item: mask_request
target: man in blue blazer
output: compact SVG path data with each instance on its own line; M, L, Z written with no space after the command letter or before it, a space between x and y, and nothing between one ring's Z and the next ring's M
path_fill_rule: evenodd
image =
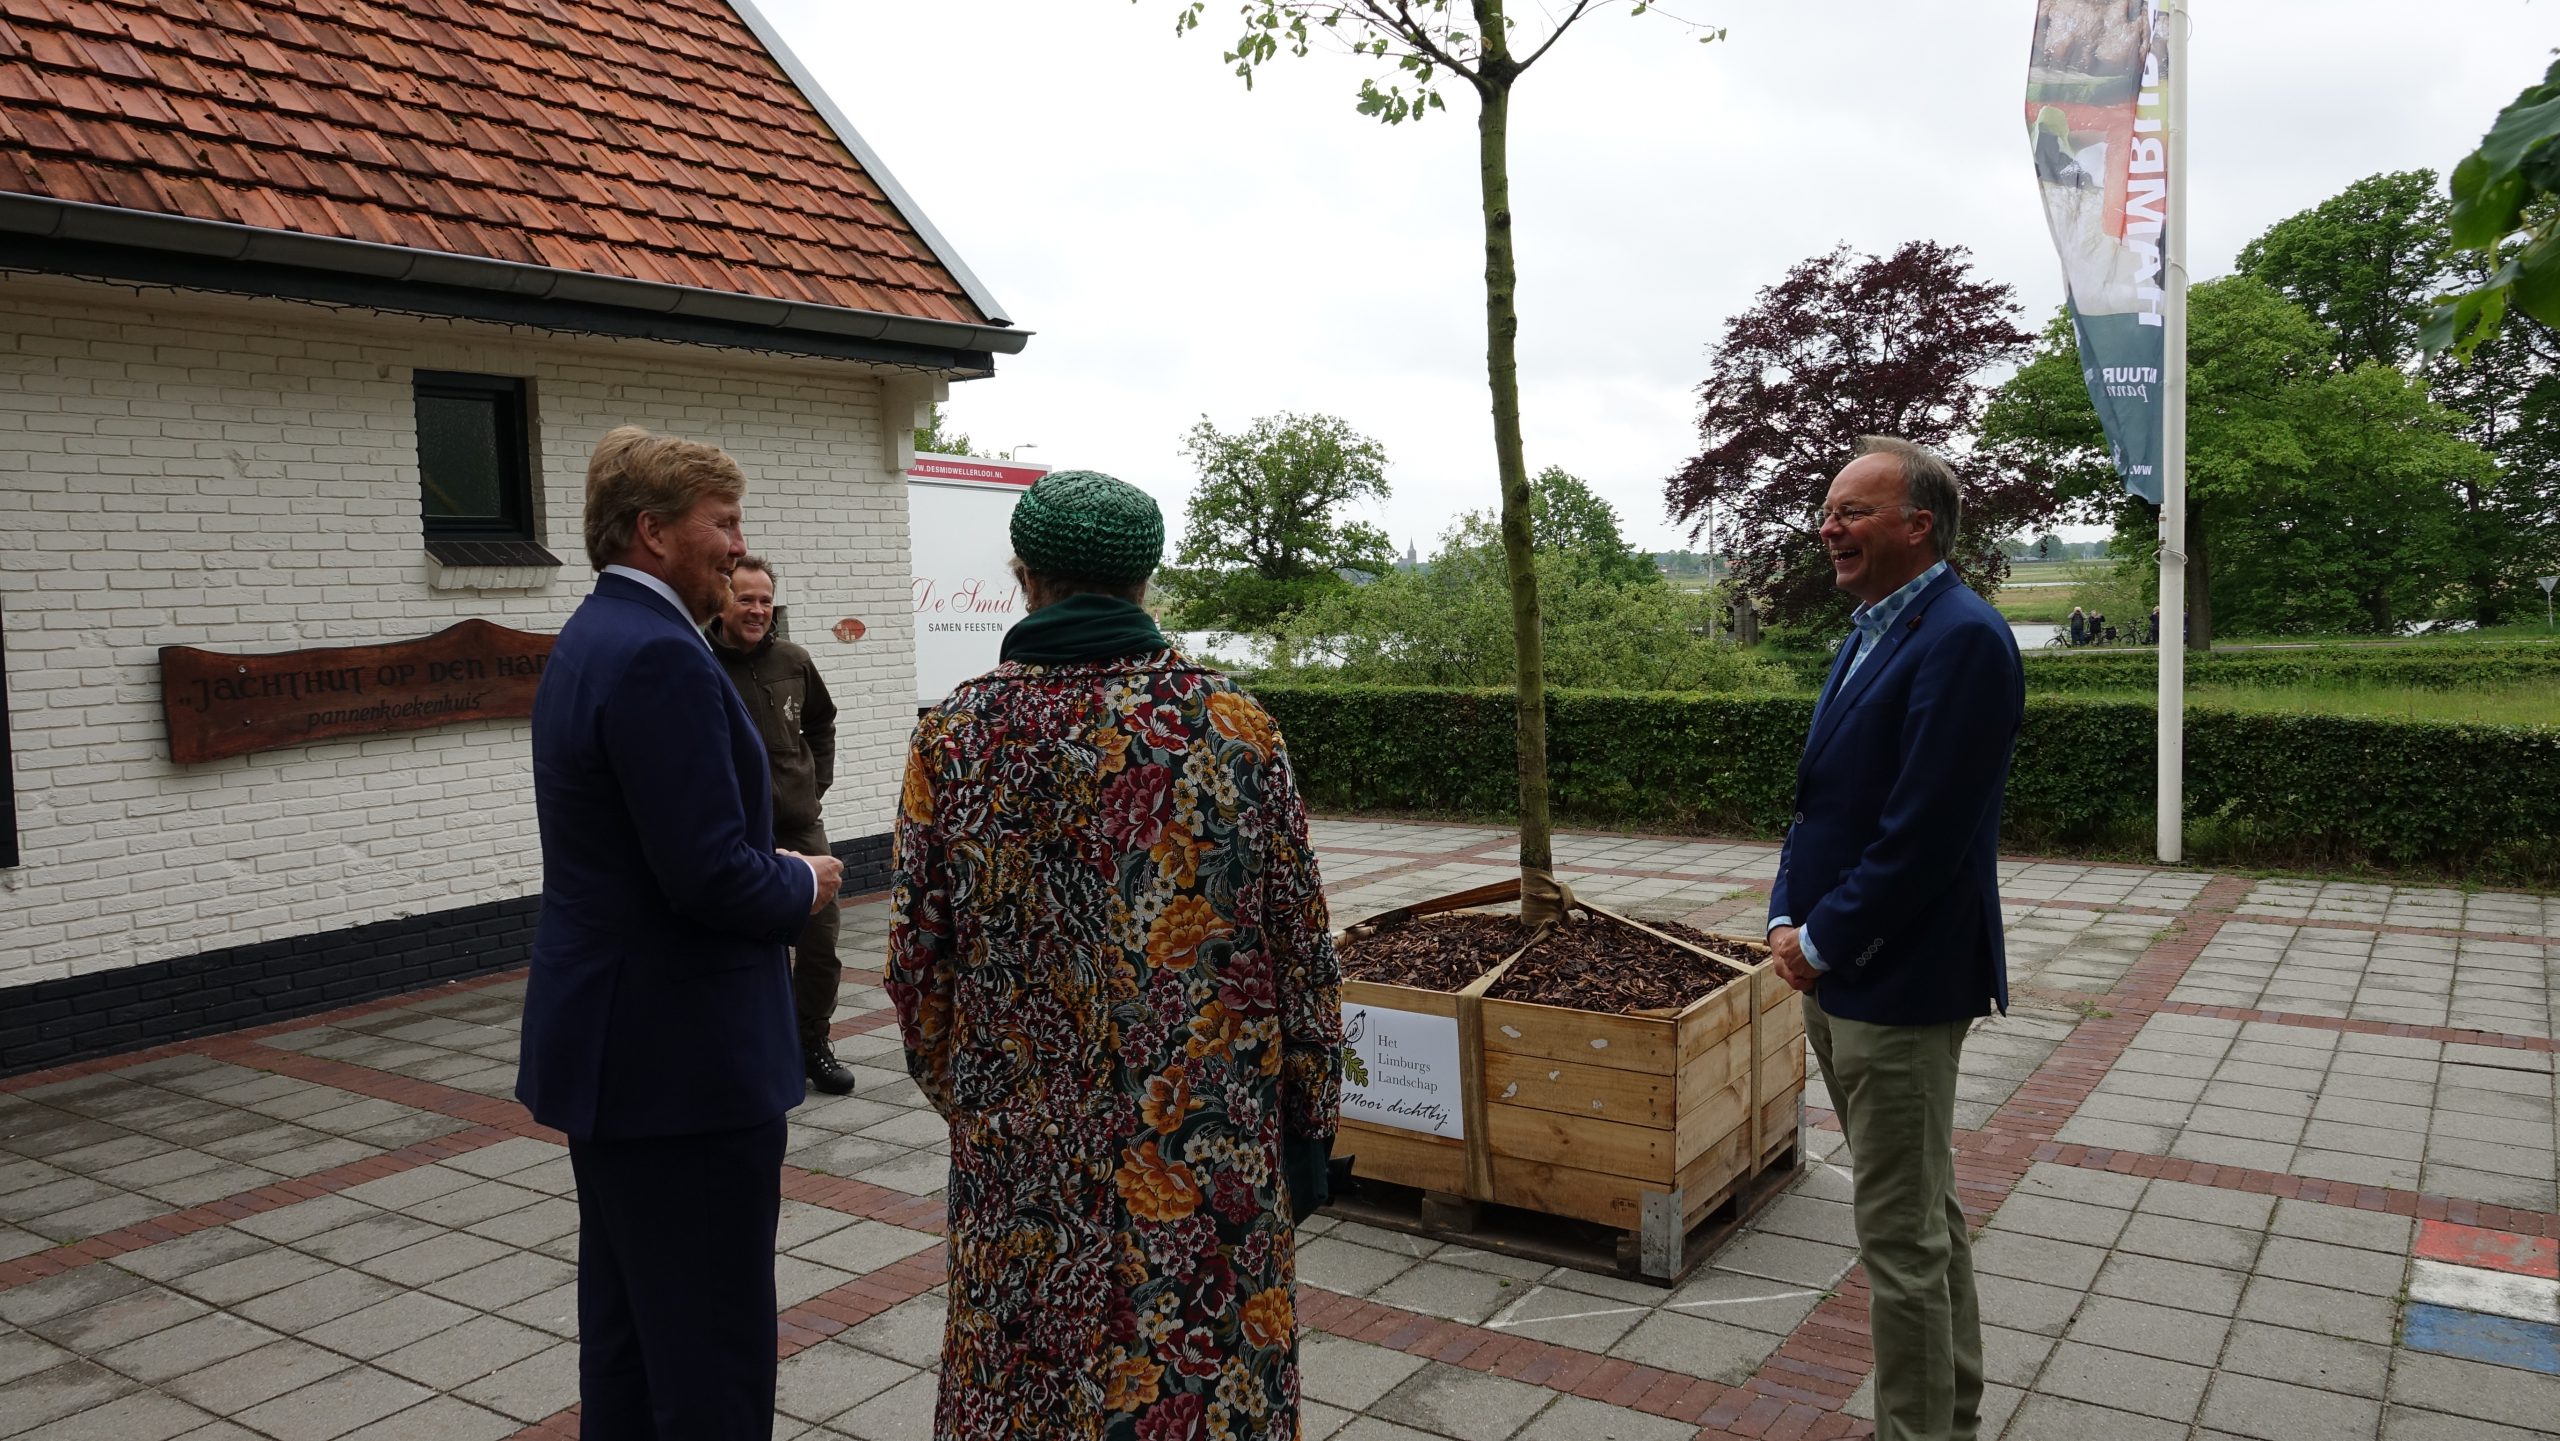
M1769 930L1777 972L1802 994L1809 1038L1854 1159L1854 1223L1870 1285L1878 1441L1970 1441L1977 1433L1982 1381L1981 1339L1967 1228L1957 1197L1952 1156L1954 1085L1970 1021L2008 1004L1996 852L2002 796L2023 713L2023 669L2007 622L1947 567L1961 518L1957 478L1937 454L1900 440L1867 436L1831 485L1820 515L1819 535L1839 586L1861 602L1818 704L1797 774L1794 813L1772 890Z
M536 696L531 743L545 882L526 998L517 1093L538 1121L566 1133L578 1189L581 1434L589 1441L769 1441L776 1385L774 1248L786 1112L803 1094L785 945L835 893L842 867L833 857L776 853L764 742L698 629L727 602L729 572L743 553L740 469L719 449L623 426L604 437L588 468L584 530L598 584L561 631Z

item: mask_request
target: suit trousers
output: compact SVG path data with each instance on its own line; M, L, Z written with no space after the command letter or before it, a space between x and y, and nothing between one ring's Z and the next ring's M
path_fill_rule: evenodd
M1877 1024L1829 1016L1809 993L1802 998L1807 1034L1853 1158L1853 1221L1870 1288L1877 1441L1972 1441L1977 1436L1983 1381L1982 1343L1967 1224L1957 1197L1952 1146L1955 1091L1960 1057L1969 1022L1908 1026Z
M804 1053L826 1045L838 997L842 968L838 947L841 923L840 907L829 904L810 917L792 944L792 981L800 1045ZM811 825L807 830L780 837L779 845L805 854L827 854L830 848L822 828Z
M697 1135L569 1142L580 1214L578 1289L582 1426L584 1441L771 1441L777 1379L775 1248L786 1121L779 1117L756 1127Z

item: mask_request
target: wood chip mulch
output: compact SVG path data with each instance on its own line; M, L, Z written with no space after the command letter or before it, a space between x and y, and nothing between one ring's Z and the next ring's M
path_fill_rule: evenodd
M1534 946L1486 993L1493 998L1616 1014L1678 1010L1741 975L1740 971L1604 919L1574 915ZM1711 937L1685 925L1646 923L1661 931L1723 955L1757 961L1748 945Z
M1345 978L1442 991L1458 991L1519 949L1524 933L1516 917L1464 912L1418 917L1362 938L1340 941L1337 952Z

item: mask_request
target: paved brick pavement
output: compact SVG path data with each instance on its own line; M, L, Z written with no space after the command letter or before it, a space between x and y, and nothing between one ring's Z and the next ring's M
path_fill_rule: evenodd
M2554 1057L2560 900L2020 858L2002 867L2017 1004L1969 1041L1960 1093L1959 1184L1977 1226L1991 1381L1985 1437L2501 1440L2560 1433ZM490 1440L574 1436L574 1205L564 1149L509 1100L522 984L517 974L0 1083L0 1438ZM1704 1269L1668 1291L1318 1217L1301 1251L1307 1435L1348 1441L1855 1436L1868 1432L1866 1303L1846 1206L1853 1163L1815 1088L1811 1164L1795 1185ZM876 972L851 972L834 1030L859 1088L793 1114L779 1248L782 1437L896 1441L927 1436L941 1323L942 1130L904 1074ZM1753 929L1776 857L1767 844L1579 833L1557 838L1557 865L1583 894L1643 916ZM1337 921L1510 875L1513 837L1496 829L1326 818L1317 829ZM847 906L847 953L877 954L888 922L877 898Z

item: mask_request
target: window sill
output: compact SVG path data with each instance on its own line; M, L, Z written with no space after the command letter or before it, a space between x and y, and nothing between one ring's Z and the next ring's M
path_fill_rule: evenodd
M546 588L564 567L559 558L537 543L515 540L457 540L431 539L426 542L430 588L439 591L531 591Z

